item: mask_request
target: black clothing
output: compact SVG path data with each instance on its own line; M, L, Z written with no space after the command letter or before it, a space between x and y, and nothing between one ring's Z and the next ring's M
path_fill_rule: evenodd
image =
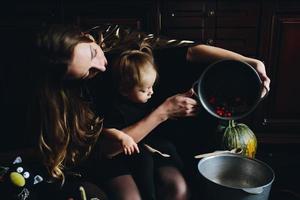
M137 144L141 152L129 156L122 154L116 156L111 159L102 160L101 165L106 169L106 177L103 178L107 180L115 177L126 174L132 175L139 189L143 199L155 199L155 183L154 185L155 170L163 166L170 165L175 167L181 169L182 164L178 154L177 154L175 146L170 142L160 137L158 132L153 131L146 137ZM147 108L148 103L135 103L130 101L124 97L118 96L114 101L112 109L104 117L104 128L113 128L122 129L137 122L147 115L151 109ZM147 144L154 148L160 150L161 152L171 155L167 158L155 153L153 153L146 149L143 143Z

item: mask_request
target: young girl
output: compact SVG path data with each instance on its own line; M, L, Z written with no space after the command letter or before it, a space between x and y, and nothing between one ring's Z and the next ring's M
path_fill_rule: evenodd
M105 162L114 173L108 178L112 179L124 173L128 173L133 176L143 199L148 200L156 199L154 179L156 169L163 166L173 166L180 169L181 165L180 159L173 145L169 142L156 135L151 134L143 138L137 145L131 137L124 132L120 131L113 131L116 129L120 130L137 122L147 115L151 110L147 103L151 98L153 94L153 88L158 77L158 73L153 58L151 49L146 45L141 45L140 49L136 50L129 50L122 53L116 61L112 69L112 74L116 89L117 94L111 110L105 117L104 124L106 136L115 137L119 140L123 148L124 153L113 157ZM120 166L124 166L123 173L120 172Z

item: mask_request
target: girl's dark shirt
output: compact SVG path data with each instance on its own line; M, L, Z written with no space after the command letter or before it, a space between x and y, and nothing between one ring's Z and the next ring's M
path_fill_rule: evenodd
M131 101L125 97L121 96L122 95L117 95L117 96L113 102L113 104L111 108L104 116L104 127L107 128L115 128L120 130L137 122L147 115L148 115L151 110L151 109L148 103L136 103Z

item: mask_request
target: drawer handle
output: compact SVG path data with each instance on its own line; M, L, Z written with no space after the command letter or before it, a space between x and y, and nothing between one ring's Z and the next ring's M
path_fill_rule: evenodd
M214 44L214 40L210 38L210 39L207 40L207 44L209 45L213 45Z
M208 13L209 18L210 17L215 15L215 11L213 10L209 10Z

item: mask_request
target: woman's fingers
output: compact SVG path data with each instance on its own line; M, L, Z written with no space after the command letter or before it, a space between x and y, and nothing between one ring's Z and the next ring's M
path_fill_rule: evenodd
M182 99L179 100L179 105L180 105L183 112L184 115L185 113L185 116L191 116L195 115L195 114L198 110L198 102L194 99L189 97L183 96L182 95ZM188 94L190 93L186 93L184 94Z
M166 109L170 118L178 117L193 116L194 116L198 109L198 104L196 100L192 98L185 96L190 94L186 93L182 93L184 94L179 94L172 97L168 99L166 103L167 107Z
M262 79L264 88L263 88L261 96L263 98L264 96L265 98L267 94L268 94L270 90L270 82L271 82L269 78L267 77L265 77Z

